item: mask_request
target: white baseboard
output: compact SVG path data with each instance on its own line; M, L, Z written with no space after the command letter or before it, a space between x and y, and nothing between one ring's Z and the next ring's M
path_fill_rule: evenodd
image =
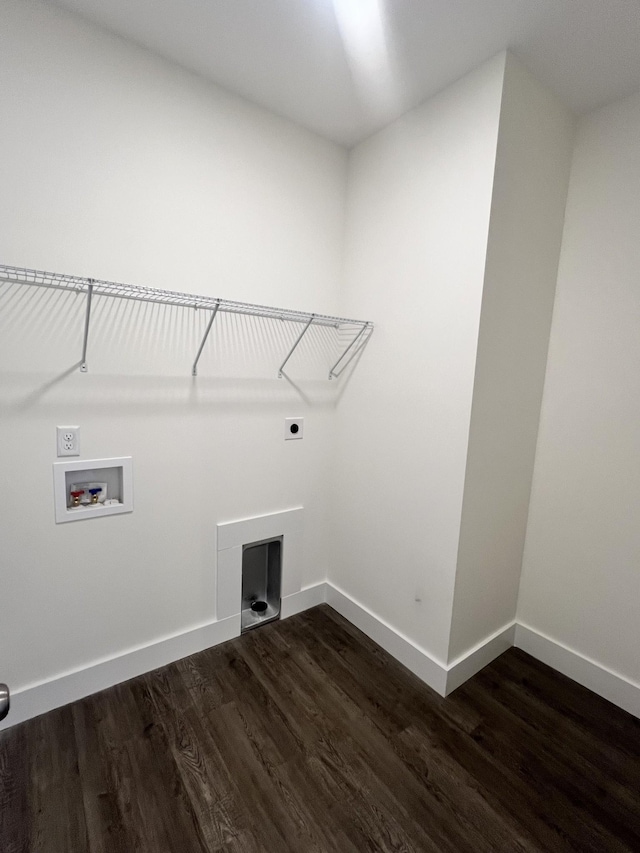
M512 622L488 637L469 651L465 653L448 665L447 670L446 695L448 695L470 678L514 645L516 622Z
M635 683L524 625L514 622L496 632L447 666L438 661L367 608L330 583L320 583L282 598L281 615L286 618L325 602L442 696L450 693L513 645L574 680L632 714L640 718L640 685ZM12 693L10 714L0 725L0 731L29 719L233 638L240 636L240 615L237 614L159 641Z
M281 618L287 618L305 610L326 602L326 592L327 584L323 582L306 588L282 598L281 605Z
M335 586L327 582L326 589L326 601L332 607L442 696L448 695L454 690L514 644L515 626L513 622L491 635L448 665L441 663L422 648L390 626L385 621Z
M60 675L50 680L26 687L11 694L11 707L9 715L0 725L0 731L22 722L153 670L157 668L239 636L241 632L240 613L158 641L149 645L133 649L115 657L99 661L81 669ZM324 602L326 597L326 585L321 583L287 596L282 600L282 617L285 618Z
M11 708L8 716L0 725L0 730L14 725L165 665L240 635L240 614L232 617L207 624L185 632L95 663L83 668L25 688L11 693Z
M520 623L512 622L488 637L448 665L443 665L376 615L334 585L326 583L326 602L442 696L448 695L513 645L522 650L640 719L640 685Z
M640 686L619 674L523 624L516 624L514 645L544 663L637 717L640 717Z
M379 617L332 584L327 583L326 602L356 627L364 633L438 693L444 697L446 691L447 675L446 667L434 659L424 650L390 626Z

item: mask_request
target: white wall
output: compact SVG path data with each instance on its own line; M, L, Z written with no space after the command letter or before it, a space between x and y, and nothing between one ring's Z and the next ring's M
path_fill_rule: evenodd
M302 505L305 509L304 586L326 578L442 665L511 619L515 601L572 124L564 110L510 59L499 56L358 147L349 154L47 4L0 0L0 108L5 118L0 146L0 262L370 319L378 326L355 372L329 384L323 332L314 332L291 366L291 381L275 379L276 368L297 330L246 318L219 317L196 380L189 373L207 318L202 312L96 300L86 376L78 373L84 305L76 296L0 285L0 570L4 615L0 623L0 676L14 691L215 619L215 523ZM571 183L517 619L627 677L640 680L637 657L638 459L638 221L640 101L636 97L596 113L581 123ZM55 458L55 424L81 424L83 457L134 455L134 514L59 526L54 525L51 464ZM305 416L305 441L283 442L283 417Z
M574 118L552 93L542 86L509 54L506 64L477 357L449 653L451 661L515 620L540 410L574 136Z
M96 301L89 350L89 374L78 374L83 305L72 295L2 286L0 293L0 556L3 616L0 622L0 677L15 689L215 619L215 523L303 505L306 519L304 585L326 577L325 529L327 484L337 383L326 383L319 334L311 342L305 364L291 363L292 383L274 377L293 330L239 318L218 321L195 381L189 372L206 319L202 312ZM0 109L4 117L0 145L0 262L316 311L335 313L341 268L346 158L345 152L49 5L2 0L0 38ZM65 525L54 525L51 465L55 458L55 425L80 424L83 458L133 455L135 513ZM305 415L305 440L284 443L283 418Z
M344 311L375 321L376 329L337 409L340 440L335 459L337 484L333 506L334 550L328 579L437 660L446 662L460 521L484 269L505 57L501 55L357 147L350 154L349 171Z
M640 564L640 338L637 331L640 314L640 146L640 95L607 106L583 119L579 125L571 179L548 360L518 612L518 620L601 665L640 684L639 626Z

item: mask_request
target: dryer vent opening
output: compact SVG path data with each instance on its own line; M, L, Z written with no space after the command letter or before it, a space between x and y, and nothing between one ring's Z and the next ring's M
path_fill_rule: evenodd
M283 537L243 545L242 562L242 583L241 628L243 632L280 617Z

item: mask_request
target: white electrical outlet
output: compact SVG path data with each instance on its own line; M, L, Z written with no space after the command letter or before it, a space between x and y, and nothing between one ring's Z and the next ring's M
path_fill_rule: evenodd
M80 455L80 430L79 426L57 426L57 457L76 456Z
M285 440L302 439L303 437L303 432L304 418L285 418Z

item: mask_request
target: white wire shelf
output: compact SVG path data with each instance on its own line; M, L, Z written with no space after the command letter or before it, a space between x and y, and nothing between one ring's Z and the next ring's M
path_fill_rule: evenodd
M0 265L0 282L57 289L86 295L86 306L82 353L80 372L88 372L87 355L90 328L92 300L94 296L100 296L210 311L211 315L192 367L192 375L197 376L197 366L218 312L255 316L303 325L302 330L278 369L278 377L282 379L283 369L311 326L329 326L337 329L353 327L354 336L330 370L328 379L338 378L365 344L373 330L372 322L279 308L224 299L82 277L4 265Z

